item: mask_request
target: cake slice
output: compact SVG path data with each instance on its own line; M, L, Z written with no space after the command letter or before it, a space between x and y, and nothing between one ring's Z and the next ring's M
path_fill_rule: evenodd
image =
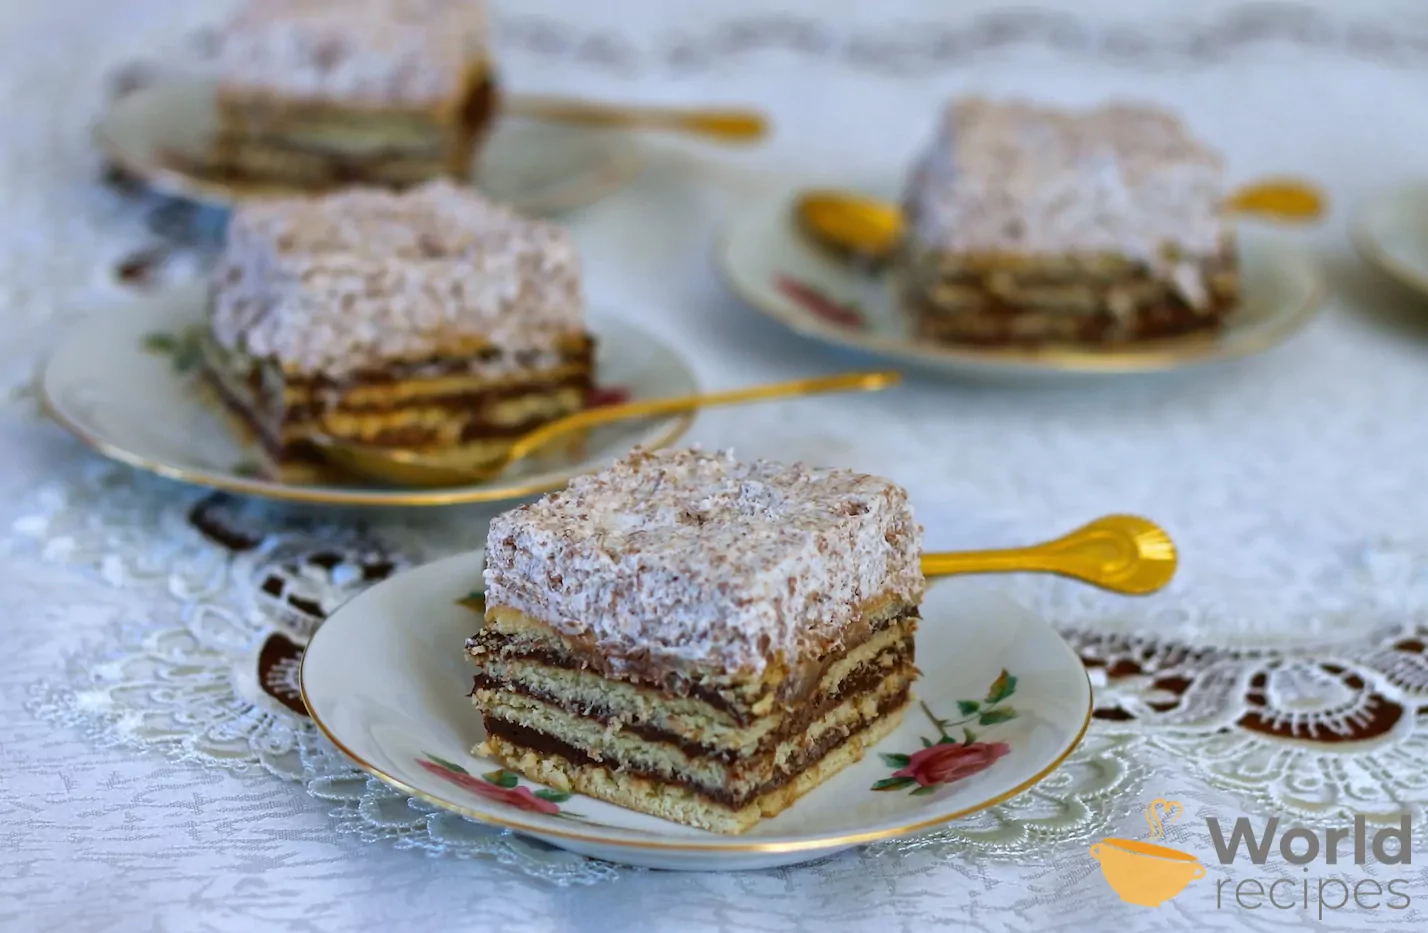
M761 461L740 462L725 454L679 450L635 453L600 473L577 478L564 490L494 519L486 545L486 623L465 647L477 670L472 698L483 717L486 739L476 750L539 782L717 833L739 833L782 810L848 765L896 727L908 702L914 676L914 636L923 584L919 533L902 488L870 475Z
M524 217L444 179L402 193L356 188L326 196L249 202L235 209L213 277L209 337L204 343L208 380L263 446L267 474L297 481L321 477L320 461L308 438L315 432L360 443L456 453L475 462L498 454L518 435L585 407L593 381L593 340L585 331L578 259L568 233L556 225Z
M467 178L477 147L495 113L496 91L488 52L485 10L482 0L245 0L221 32L218 61L217 126L206 168L218 176L251 182L271 182L313 190L349 184L408 186L439 175Z
M1232 231L1223 209L1223 169L1218 156L1195 140L1175 116L1151 106L1115 105L1074 113L1029 104L963 99L948 106L932 142L914 166L903 196L908 229L900 261L902 301L917 334L936 341L988 345L1032 345L1050 342L1101 346L1216 329L1236 305L1238 280Z

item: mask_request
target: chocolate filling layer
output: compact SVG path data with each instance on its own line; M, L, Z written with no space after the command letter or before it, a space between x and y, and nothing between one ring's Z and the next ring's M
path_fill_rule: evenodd
M465 138L464 142L468 155L497 114L500 100L499 84L494 74L488 71L482 80L477 81L467 94L461 108L460 121Z
M285 420L290 423L311 420L331 410L356 415L393 413L409 408L440 408L454 411L479 410L490 404L573 388L581 390L582 398L592 387L592 376L588 371L557 379L539 379L444 395L423 396L383 405L357 405L343 404L340 400L333 404L310 402L290 406L285 413Z
M852 697L876 689L886 677L905 664L912 663L913 641L909 638L898 645L888 648L848 673L834 691L820 695L816 702L802 705L775 730L761 739L758 749L750 755L742 755L736 750L705 745L653 725L620 721L617 713L608 707L599 706L586 708L572 705L558 694L478 674L473 677L473 689L496 690L518 694L550 705L567 713L608 725L618 722L620 729L650 741L676 746L690 758L708 758L728 764L739 761L752 763L772 752L777 745L788 738L806 731L809 725Z
M330 166L346 163L364 166L371 166L383 163L402 163L425 160L439 166L452 145L448 134L443 134L437 126L433 125L426 129L428 137L416 143L401 143L363 149L356 152L309 138L295 138L280 128L239 127L221 133L212 140L220 150L229 153L240 146L262 146L265 151L298 157L322 158Z
M221 141L213 154L195 154L173 149L163 151L161 155L164 165L199 179L232 184L301 184L309 194L345 185L366 184L391 188L408 187L445 173L448 167L444 151L415 150L410 148L378 150L357 154L297 145L280 137L265 138L247 135L245 140L266 142L267 151L280 157L285 154L321 158L320 164L296 172L292 165L255 164L241 160L232 147L223 147Z
M283 445L278 439L274 438L268 429L258 421L258 413L231 392L220 374L206 367L204 371L205 380L228 410L243 424L269 456L277 460L285 460L292 455L299 455L311 445Z
M727 698L723 693L699 684L672 677L668 682L657 682L642 678L627 677L622 679L638 685L652 688L672 696L692 696L729 715L741 726L749 724L753 718L742 705ZM482 644L492 650L498 651L504 660L525 660L551 667L568 670L585 670L590 666L577 657L541 647L503 646L504 636L482 639Z
M466 100L461 101L461 140L453 154L455 162L451 168L451 173L459 179L471 179L471 163L478 147L485 138L500 109L501 100L500 85L491 71L487 71L486 75L467 93Z
M589 373L583 375L546 383L533 383L459 395L420 400L410 407L440 407L456 412L466 408L479 409L484 405L532 394L540 394L571 388L580 389L584 401L592 387ZM282 459L312 451L311 445L299 440L285 443L273 436L259 418L268 412L266 408L254 409L231 391L220 375L210 369L206 371L207 380L227 407L241 419L270 455ZM459 436L460 442L518 437L553 420L553 416L539 415L513 423L493 423L490 419L478 416L466 419ZM436 444L441 434L424 426L404 426L384 430L362 442L379 446L418 447ZM305 424L318 418L327 409L316 404L292 407L285 414L284 425ZM358 412L391 412L401 410L397 407L382 409L339 409Z
M590 659L572 652L560 652L547 647L525 644L507 635L484 629L467 641L505 659L520 659L568 670L593 670L607 677L655 689L674 697L694 697L725 713L739 726L747 726L758 718L751 710L764 696L744 701L735 690L710 687L673 672L642 671L615 676L602 672ZM785 707L795 707L812 692L830 667L876 634L892 626L919 619L918 608L913 606L894 616L874 621L860 621L849 626L845 640L822 657L806 660L777 686L774 698Z
M1238 305L1237 260L1233 250L1194 262L1207 290L1204 306L1192 305L1164 275L1137 262L1115 262L1104 268L1087 268L1070 259L1054 266L974 265L939 267L936 259L913 259L903 287L904 300L920 336L943 342L978 345L1032 345L1061 342L1109 344L1173 337L1217 327ZM962 292L954 297L939 296L941 289L954 285ZM1038 295L1039 289L1061 290L1061 294Z
M934 251L915 251L905 259L909 284L914 287L934 286L939 284L984 287L994 278L1007 278L1020 287L1087 285L1099 287L1166 282L1165 276L1145 263L1125 257L1070 255L1055 257L1025 257L1008 261L1002 257L953 255L944 257ZM1234 246L1228 243L1220 253L1189 260L1197 271L1208 279L1235 272L1239 265Z
M593 766L630 774L663 784L683 787L715 803L737 810L761 796L787 785L833 750L876 721L907 702L910 688L905 689L880 701L875 716L854 727L830 731L787 761L780 772L768 780L737 795L724 788L710 788L694 783L671 780L661 773L629 768L612 768L607 764L592 757L588 752L561 739L522 725L490 717L483 718L487 733L544 756L559 756L574 766Z
M417 379L471 373L473 359L480 362L496 363L512 353L495 347L489 347L464 357L446 357L390 364L379 369L363 369L338 378L321 375L285 377L285 385L313 390L331 389L340 390L351 385L380 385ZM587 334L570 338L557 348L558 365L592 365L594 358L594 338ZM517 367L532 367L540 356L534 351L515 351L514 362Z
M309 442L299 439L283 442L274 438L258 419L258 413L230 392L217 375L209 372L208 381L227 408L236 415L270 457L281 462L304 460L323 461L321 455ZM518 437L549 422L553 418L538 416L513 424L493 424L482 418L471 419L465 424L459 438L462 443L488 439L495 440ZM435 446L439 435L434 431L424 427L386 429L373 437L363 439L363 443L375 446L412 447Z
M1069 340L1089 344L1111 344L1173 337L1217 327L1238 306L1235 300L1218 298L1207 307L1197 309L1177 300L1141 308L1125 319L1119 318L1108 309L1091 314L1072 314L1000 303L974 310L948 313L921 302L913 302L917 334L925 338L962 344L993 346L1004 345L1032 345ZM1031 318L1046 318L1050 324L1045 333L1025 330L1021 322Z
M498 87L494 76L488 73L474 85L461 102L455 141L449 135L437 136L438 128L433 126L436 143L429 149L396 148L372 151L356 155L311 144L297 143L279 132L275 134L260 133L245 129L235 135L242 139L263 139L273 148L285 149L296 154L322 157L325 161L322 172L326 182L334 185L383 180L380 169L388 163L402 164L420 158L432 162L432 175L439 175L445 168L464 178L476 146L495 114L498 100ZM178 153L165 154L170 163L199 177L234 182L265 182L287 180L282 170L264 171L237 164L229 159L220 139L213 153L206 158L196 158ZM448 152L453 150L459 165L448 164Z

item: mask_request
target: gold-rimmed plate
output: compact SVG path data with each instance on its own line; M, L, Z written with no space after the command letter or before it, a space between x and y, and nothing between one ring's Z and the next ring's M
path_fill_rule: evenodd
M296 193L293 188L207 176L201 171L216 125L215 85L203 77L173 75L113 100L95 125L95 137L101 149L118 167L163 194L213 206L227 206L243 200ZM553 215L583 207L619 189L638 173L642 160L635 135L617 129L572 125L504 116L498 118L476 158L473 175L476 186L491 197L530 214Z
M498 479L485 484L427 489L410 489L363 484L311 486L259 477L255 442L241 438L204 385L192 335L204 320L205 290L201 285L188 285L152 295L83 322L66 336L45 366L38 383L42 401L50 416L96 450L116 460L183 482L267 498L316 504L375 506L426 506L515 500L562 486L574 476L599 469L639 445L655 449L670 444L688 430L693 414L608 425L592 431L579 455L555 453L515 464ZM632 323L596 316L590 324L597 342L597 377L602 386L635 400L697 393L697 380L678 354Z
M1351 225L1352 238L1357 250L1364 259L1405 286L1428 297L1428 181L1401 185L1378 193L1363 203L1356 212Z
M385 581L351 600L325 621L306 649L301 670L302 698L319 729L360 766L405 793L476 820L517 830L573 852L617 862L665 869L722 870L767 868L810 860L859 844L906 835L974 813L1017 795L1050 774L1080 742L1091 716L1092 692L1078 657L1044 620L969 581L954 579L934 585L921 608L916 664L923 673L902 723L859 761L797 801L792 807L737 837L714 834L530 783L471 751L483 738L481 719L467 698L474 669L464 660L463 642L480 627L481 617L460 603L481 586L483 554L478 551L443 559Z
M980 379L1015 380L1155 373L1238 358L1265 351L1289 337L1311 319L1323 299L1323 280L1312 258L1291 233L1259 224L1241 223L1237 236L1243 300L1220 331L1098 349L1049 344L1029 349L940 345L915 336L897 304L891 274L874 275L840 261L807 242L793 224L793 188L752 202L732 217L718 246L717 263L729 288L752 307L791 330L820 341L955 376Z

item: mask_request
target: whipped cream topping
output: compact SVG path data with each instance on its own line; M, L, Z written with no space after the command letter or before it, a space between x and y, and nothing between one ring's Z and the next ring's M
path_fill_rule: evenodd
M297 99L335 99L377 106L429 105L454 99L460 93L467 68L485 56L488 28L483 0L247 0L222 31L217 63L222 86L231 91L253 92Z
M437 180L403 193L358 188L320 197L264 200L238 206L230 222L224 252L213 272L211 326L214 337L225 348L254 358L276 360L286 372L340 377L358 370L437 357L454 345L491 345L510 352L553 350L561 338L583 331L583 302L578 259L569 234L557 225L524 217L448 180Z
M497 517L489 528L485 576L487 605L514 608L570 636L591 640L616 670L639 661L758 673L780 655L793 662L806 650L831 645L864 604L881 597L917 602L925 585L920 567L921 535L903 489L881 478L839 469L816 469L767 461L739 462L728 452L708 453L696 449L635 453L599 473L576 478L563 490Z
M1191 137L1178 117L1152 106L1114 104L1083 112L1067 112L1020 102L999 103L971 97L948 105L932 142L914 166L905 191L905 207L910 220L910 248L916 252L1037 254L1111 253L1136 259L1172 278L1185 275L1176 258L1205 258L1219 253L1227 227L1220 207L1224 192L1222 160Z

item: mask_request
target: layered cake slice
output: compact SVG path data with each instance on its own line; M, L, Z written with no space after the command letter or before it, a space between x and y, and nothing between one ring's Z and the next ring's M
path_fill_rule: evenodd
M738 833L779 812L854 761L899 724L915 677L913 640L924 583L920 567L920 533L902 489L874 476L761 461L740 463L727 454L679 450L634 454L603 472L576 479L564 490L500 516L490 526L486 559L486 622L465 648L477 669L472 697L484 720L486 741L476 750L537 781L713 832Z
M485 12L482 0L245 0L220 34L216 131L206 169L222 177L315 189L354 183L406 186L440 175L467 178L477 146L495 113L496 94L488 52Z
M1195 140L1175 116L1149 106L1115 105L1085 112L1067 112L1026 104L967 99L949 105L932 143L914 166L903 199L909 227L900 262L902 300L919 335L933 340L988 345L1056 343L1112 344L1217 328L1237 302L1237 269L1232 231L1222 207L1224 192L1220 158Z
M593 342L584 329L579 266L570 236L560 227L518 215L468 189L440 179L402 193L360 188L321 197L256 201L236 208L212 283L209 339L204 342L208 380L263 445L268 473L294 480L311 479L319 462L308 439L315 433L368 444L457 452L475 462L503 451L512 437L585 407L593 378Z

